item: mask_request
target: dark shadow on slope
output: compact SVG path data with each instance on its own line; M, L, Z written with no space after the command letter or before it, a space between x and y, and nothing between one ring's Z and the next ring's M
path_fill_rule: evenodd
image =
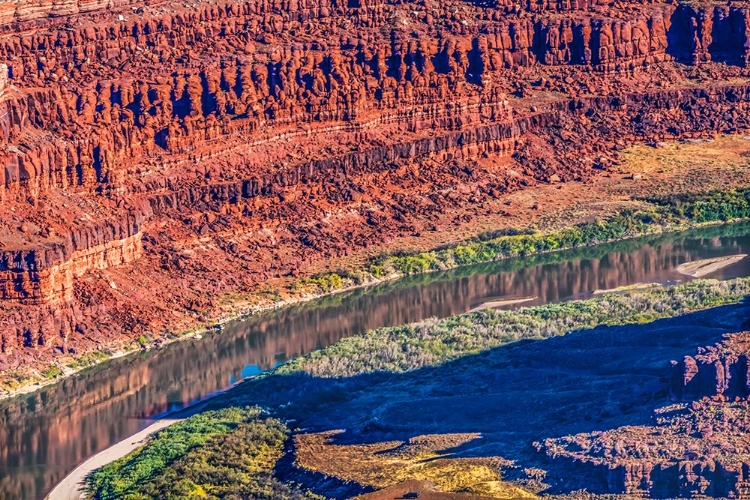
M711 42L708 47L712 61L743 67L746 63L746 49L743 43L739 42L745 31L745 21L742 10L735 8L728 9L714 9L711 27Z
M274 476L281 478L287 483L304 485L305 489L317 492L325 492L326 498L350 498L372 492L375 488L361 485L357 482L344 480L318 472L299 467L295 462L293 446L290 442L286 447L281 459L277 461L274 470Z
M483 436L447 452L453 456L474 457L500 456L515 461L521 468L536 467L547 471L548 493L565 493L584 488L591 492L610 492L602 473L584 466L550 461L532 446L535 441L584 432L605 431L625 425L651 424L653 410L668 404L669 361L694 353L697 347L718 343L723 334L742 330L750 315L750 302L741 303L645 324L595 328L541 341L517 342L439 365L404 373L374 373L339 379L318 378L307 375L274 376L243 384L215 402L213 406L259 404L272 408L280 417L295 420L295 426L310 432L347 429L336 437L336 443L364 444L395 440L404 441L424 434L479 433Z
M694 45L692 29L692 25L695 12L689 5L681 5L675 9L670 18L670 27L667 31L667 42L666 53L675 58L678 62L690 64L693 62L693 55Z

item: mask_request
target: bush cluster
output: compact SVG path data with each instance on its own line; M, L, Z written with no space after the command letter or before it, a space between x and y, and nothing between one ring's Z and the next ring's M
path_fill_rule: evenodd
M717 221L725 221L750 218L750 188L745 188L728 191L715 191L704 194L687 194L661 198L649 198L648 201L668 211L677 217L682 218L698 223Z
M731 281L697 280L677 286L606 295L598 298L510 310L488 309L438 320L430 319L413 324L376 329L359 336L346 338L327 348L293 360L275 370L274 374L306 373L318 377L346 377L379 371L402 372L440 363L462 356L524 339L542 339L565 334L574 330L604 325L643 323L676 316L689 312L738 302L750 293L750 278L740 278Z
M653 207L648 210L630 210L603 220L583 223L557 231L502 235L495 237L484 236L452 247L434 251L385 257L372 264L382 268L391 268L401 274L407 275L521 256L525 256L569 248L575 248L628 238L692 224L726 221L750 218L750 188L731 191L646 199Z
M563 249L576 249L629 238L685 228L691 225L745 219L750 219L750 188L735 190L642 199L650 208L641 210L629 210L605 219L583 223L564 229L548 232L522 231L511 229L483 233L475 239L451 246L425 252L388 255L374 258L361 273L332 272L301 280L300 285L313 287L317 292L328 293L348 286L357 285L392 275L412 275L511 258L543 254Z

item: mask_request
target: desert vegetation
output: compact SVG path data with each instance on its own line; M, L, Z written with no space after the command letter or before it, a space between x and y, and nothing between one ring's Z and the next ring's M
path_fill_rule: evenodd
M319 377L343 377L378 371L401 372L439 363L501 345L528 339L542 339L565 334L574 330L603 325L645 323L694 311L737 302L750 293L750 279L743 278L728 281L698 280L677 286L607 295L592 299L509 310L488 309L438 320L432 319L413 324L379 329L342 340L330 347L290 361L269 375L302 372Z
M684 228L694 224L744 219L750 217L750 189L741 189L724 192L717 191L704 194L686 195L647 199L651 206L649 210L630 210L603 220L597 220L546 233L538 232L521 232L496 236L492 233L479 236L476 240L429 252L407 255L388 256L373 264L379 268L392 269L403 274L409 274L485 262L512 257L523 256L569 248L588 246L651 233Z
M312 493L296 489L273 476L274 465L284 454L284 445L291 433L282 421L331 402L349 399L365 381L358 381L356 376L368 373L398 373L438 364L496 347L526 340L540 340L602 325L639 324L737 302L750 294L750 277L725 281L699 280L667 288L653 288L606 295L587 300L531 307L510 311L489 309L438 320L432 319L409 325L377 329L358 336L345 339L330 347L293 360L271 372L240 385L212 405L223 409L198 414L156 435L145 447L95 472L88 483L94 498L108 499L115 498L313 498ZM243 406L253 401L284 401L282 406L269 404L265 410Z
M310 288L325 293L349 286L355 286L389 276L411 275L512 258L544 254L565 249L574 249L664 232L682 230L699 225L740 220L750 218L750 187L732 190L647 198L640 200L646 208L638 210L628 210L605 219L582 223L553 231L543 232L530 229L520 230L506 230L481 234L477 238L454 245L420 253L406 253L382 256L372 259L364 269L358 272L342 271L323 274L299 280L298 286Z
M271 471L281 454L290 430L279 420L265 417L259 408L231 408L199 414L158 433L146 447L131 455L107 465L93 474L88 481L96 499L142 500L155 498L166 499L191 498L224 499L312 499L316 496L301 492L274 479Z

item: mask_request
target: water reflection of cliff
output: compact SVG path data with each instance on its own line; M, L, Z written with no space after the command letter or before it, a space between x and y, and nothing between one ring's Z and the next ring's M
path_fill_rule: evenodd
M246 366L255 364L264 369L286 359L332 344L344 337L382 326L414 322L430 316L444 316L464 312L484 301L503 296L539 296L538 302L553 302L627 284L683 278L672 270L682 262L720 255L747 252L750 248L750 224L731 228L714 228L698 234L660 238L650 242L632 241L609 246L465 268L439 274L424 275L256 317L230 325L222 334L172 345L166 349L114 361L39 392L0 404L0 498L39 498L84 459L144 427L150 417L207 396L247 374ZM750 275L750 258L724 273Z

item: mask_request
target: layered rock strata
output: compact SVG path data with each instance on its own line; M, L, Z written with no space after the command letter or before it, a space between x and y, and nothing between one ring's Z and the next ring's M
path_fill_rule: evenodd
M0 7L0 320L3 326L0 368L18 365L20 354L86 343L88 347L122 334L163 331L171 318L186 314L199 318L212 314L217 295L235 293L267 279L299 271L301 263L341 255L397 235L420 233L413 220L487 201L537 183L584 181L616 160L613 149L637 141L655 141L750 129L747 6L639 1L616 6L597 1L521 2L314 0L283 2L35 2L20 0ZM233 257L246 270L241 274L190 260L202 251ZM160 302L147 312L135 304L149 279ZM193 280L203 293L182 296Z
M726 335L720 344L699 349L696 356L688 356L681 362L673 361L670 366L672 396L684 399L696 398L690 403L672 405L656 410L654 426L631 426L546 440L542 446L548 457L561 461L568 460L571 466L591 476L594 489L601 493L616 493L634 497L652 498L701 497L744 498L750 493L750 405L747 388L747 357L750 350L750 332Z

